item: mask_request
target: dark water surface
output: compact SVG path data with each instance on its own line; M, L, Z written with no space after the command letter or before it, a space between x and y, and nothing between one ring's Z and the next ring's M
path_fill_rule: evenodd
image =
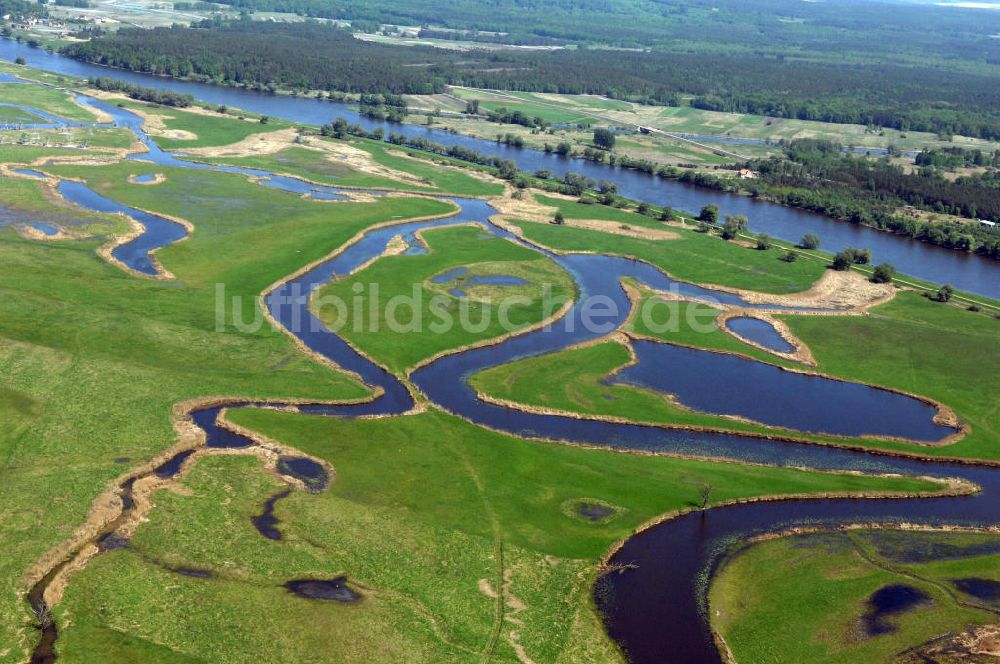
M769 322L757 318L744 316L727 319L725 324L727 328L743 338L757 343L764 347L777 352L790 353L795 351L795 347L783 338Z
M633 344L639 362L619 373L618 381L676 395L681 403L695 410L717 414L739 416L767 424L807 432L851 436L890 436L922 441L935 441L955 433L954 429L932 423L936 408L907 396L859 384L787 371L777 366L728 354L716 353L638 339Z
M876 636L896 631L896 627L891 619L914 609L930 601L930 597L921 590L913 586L905 584L892 584L879 589L868 598L868 610L862 619L867 636Z
M283 585L287 590L300 597L316 600L334 601L344 603L352 603L360 600L362 595L348 586L346 577L342 576L330 580L304 579L290 581Z

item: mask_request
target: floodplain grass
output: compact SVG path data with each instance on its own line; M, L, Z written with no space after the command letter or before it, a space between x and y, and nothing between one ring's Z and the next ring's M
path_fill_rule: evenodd
M590 416L620 418L632 421L677 426L695 426L746 432L776 432L770 428L694 412L674 404L663 394L639 387L605 382L611 375L630 362L630 355L625 346L615 340L521 360L486 370L470 377L470 385L485 395L537 408L550 409Z
M722 311L706 304L689 302L667 303L650 291L639 287L640 299L633 305L639 313L632 319L626 329L639 336L653 338L665 342L723 352L745 355L760 361L786 367L801 367L801 365L744 343L722 329L711 318ZM700 325L697 330L688 321L695 321ZM645 309L647 316L640 315ZM666 325L675 321L677 325Z
M50 72L40 69L33 68L30 63L27 66L23 65L18 65L11 62L4 61L0 63L0 73L4 73L14 75L26 81L32 81L44 83L57 86L64 86L79 82L81 79L71 76Z
M513 224L517 226L528 240L560 251L575 252L596 252L630 257L645 261L665 271L677 280L772 293L789 293L807 290L824 272L826 266L812 261L784 262L780 260L781 253L775 250L761 251L722 240L716 236L682 228L669 228L680 236L676 239L662 240L641 239L579 228L513 220Z
M61 226L79 233L104 235L126 231L129 227L124 220L117 216L88 211L68 204L57 205L45 194L39 181L16 178L0 178L0 226L5 222L16 223L43 222ZM0 147L0 158L6 152Z
M22 123L27 124L42 123L46 122L44 119L20 108L4 106L0 105L0 123Z
M98 127L72 127L61 128L0 130L0 151L10 147L34 147L44 151L38 156L56 156L60 148L67 151L66 154L81 157L93 156L98 159L105 156L100 149L104 148L121 150L131 147L136 141L134 134L126 128ZM86 148L66 147L68 142L72 147L86 144ZM22 144L22 139L30 142Z
M185 217L196 226L191 238L158 252L163 265L177 275L178 282L159 282L133 277L99 259L94 252L104 239L46 243L22 239L11 229L0 229L0 279L6 285L0 294L0 383L3 387L3 413L16 413L13 427L4 426L0 439L0 466L6 515L0 527L5 554L0 562L0 651L19 661L36 637L32 629L23 630L29 609L20 597L23 573L49 548L67 539L85 519L91 502L114 478L176 444L169 416L175 402L213 395L265 399L336 399L364 397L369 392L356 382L304 356L287 336L265 325L253 333L217 328L215 284L224 282L228 295L240 297L239 308L244 320L254 320L259 295L268 285L329 253L363 228L386 221L449 212L449 205L429 199L386 198L370 203L346 203L323 206L249 183L243 177L166 168L167 180L157 187L137 187L126 182L129 175L147 172L147 164L127 162L107 167L62 166L104 194L127 204Z
M57 615L62 630L60 655L67 661L287 660L290 635L306 657L330 648L315 632L342 634L345 644L330 659L390 659L427 651L433 659L470 659L489 641L495 606L478 587L479 578L500 585L494 561L496 520L512 594L525 603L518 643L539 660L604 661L616 655L589 603L595 561L608 546L651 515L700 503L700 485L713 485L713 500L764 494L892 488L910 491L932 488L918 479L878 479L638 456L532 443L486 431L433 410L415 417L349 422L262 411L234 411L231 418L334 463L338 481L322 496L295 493L277 507L287 539L278 545L259 539L248 520L278 485L252 459L203 459L182 484L192 495L159 492L150 522L140 527L133 549L103 555L73 581ZM95 190L125 204L184 217L196 225L192 238L158 252L179 283L157 283L128 276L93 255L101 239L55 243L30 242L0 228L0 302L5 314L0 324L0 471L8 513L0 527L6 555L0 566L0 657L20 660L32 641L20 575L44 550L68 537L85 516L91 499L116 476L174 444L169 407L178 400L214 393L261 398L353 398L367 393L352 381L304 358L287 337L266 328L251 334L216 333L214 283L224 282L246 319L257 313L257 296L268 285L336 248L360 229L385 220L447 212L447 205L426 199L381 199L374 203L319 204L249 183L241 176L162 168L167 180L156 187L133 187L127 177L149 172L147 164L124 163L106 167L60 166L45 169L86 180ZM943 365L947 343L972 354L965 389L957 385L957 369L942 389L975 415L980 437L970 451L986 450L998 427L995 403L972 403L974 390L993 395L990 319L913 297L922 308L864 319L905 327L884 337L904 346L913 330L929 330L914 352L937 351L934 366ZM373 587L359 606L319 605L290 597L278 586L292 570L331 575L342 572ZM770 255L698 235L733 262L728 267L700 268L698 251L664 258L664 268L681 279L671 260L692 274L724 275L740 268L736 253ZM813 332L831 366L854 370L857 357L838 336L853 319L824 318ZM567 517L561 506L581 497L624 507L623 515L596 525ZM194 579L166 571L154 561L211 567L218 579ZM42 214L54 211L34 182L17 181L15 190ZM872 375L891 376L893 359L913 359L880 347ZM507 626L501 633L498 659L515 661ZM656 257L669 242L645 243ZM590 231L562 228L566 235L587 238ZM906 379L921 385L930 377L919 371ZM977 320L968 334L958 314ZM221 631L225 644L206 652Z
M538 409L553 409L582 416L614 418L673 427L693 427L756 435L785 437L820 443L859 444L873 441L863 438L846 439L827 435L819 435L743 421L690 410L671 401L668 396L651 389L608 381L612 376L631 362L631 355L621 342L610 339L602 342L519 360L474 374L469 379L469 385L486 396ZM651 329L640 315L626 327L627 331L666 342L719 352L742 354L759 361L785 367L802 366L745 344L719 329L712 319L720 310L700 303L677 302L653 304L657 296L647 296L638 303L638 307L651 307L652 322L659 326L669 321L677 323L664 329Z
M590 598L597 562L611 544L654 515L701 504L700 486L713 485L713 502L766 494L889 489L926 490L932 486L922 480L876 478L635 455L526 441L486 430L434 409L420 414L388 419L344 420L260 410L230 410L228 419L333 464L337 479L323 494L293 493L277 505L282 541L264 540L249 521L281 486L251 458L226 457L204 458L181 480L179 491L161 491L153 497L156 507L136 533L130 549L108 553L75 577L56 616L73 618L61 634L60 651L70 661L83 661L89 651L123 659L136 652L161 662L174 655L226 661L287 661L313 658L322 661L467 661L481 658L497 624L497 601L486 592L504 590L505 613L525 625L503 621L494 660L516 662L512 638L536 661L616 661L619 657L595 614ZM279 585L295 577L331 578L344 573L366 597L354 606L290 597ZM564 504L584 497L620 507L616 518L594 523L565 514ZM211 571L217 578L197 579L168 572L155 563Z
M749 545L727 561L711 584L709 602L713 625L722 635L738 661L766 664L788 662L844 663L890 661L903 651L948 633L962 633L968 626L990 624L997 619L992 612L960 606L954 599L976 602L974 598L957 591L951 579L973 577L999 581L1000 555L974 555L975 547L989 542L1000 550L1000 538L995 534L925 533L863 530L790 536ZM887 618L894 631L868 637L861 623L872 593L890 584L906 584L917 588L931 599L905 613ZM890 536L905 548L907 542L916 550L921 545L938 546L945 542L959 551L932 562L906 563L879 555L877 543ZM960 551L963 547L971 547L964 556Z
M36 85L28 85L21 83L0 83L0 100L6 103L15 104L42 110L65 119L82 122L96 122L97 118L91 110L76 103L72 97L75 93L56 88Z
M1000 403L995 396L999 391L1000 364L993 349L1000 347L1000 321L933 301L906 290L889 303L873 308L869 316L833 316L779 315L795 335L809 347L818 363L815 370L828 376L885 387L933 399L953 409L961 421L972 425L969 434L954 444L929 446L870 438L843 439L802 434L688 412L669 403L662 395L629 386L607 386L601 381L628 360L623 347L615 343L545 355L493 368L472 377L471 383L486 394L532 406L556 408L582 414L618 416L633 420L670 424L697 424L764 433L778 433L818 442L856 445L876 449L927 456L993 460L1000 459L996 444L1000 430ZM742 354L767 363L792 368L799 365L747 345L714 326L709 332L688 325L688 311L702 309L705 313L696 319L703 323L712 310L704 304L670 304L664 313L651 308L651 321L657 325L675 319L681 324L666 331L654 329L640 316L632 321L628 331L662 341L711 350ZM579 380L569 380L574 367L586 366ZM647 306L656 295L646 295L640 306Z
M240 120L238 116L218 113L196 113L177 108L137 102L130 100L114 100L113 102L125 108L162 116L164 126L169 130L177 130L190 132L196 136L188 140L163 136L155 136L154 140L164 150L204 147L215 147L233 144L257 134L274 132L294 126L293 123L273 117L265 125L254 119Z
M870 316L813 317L785 315L781 317L795 335L810 347L821 372L901 390L935 399L953 408L960 418L972 426L969 435L952 445L921 447L917 450L922 455L1000 460L1000 449L996 444L1000 435L1000 358L995 351L1000 345L1000 323L997 319L932 301L914 292L904 290L894 300L872 309ZM911 446L888 442L875 442L882 449L914 451Z
M402 147L390 145L379 141L360 139L355 144L362 149L370 153L375 161L383 166L415 176L446 192L469 196L496 196L503 193L504 187L502 183L486 181L470 176L461 170L470 170L470 164L428 155L428 158L460 168L443 168L436 164L408 156L410 154L424 156L419 153Z
M351 144L370 154L375 162L392 170L420 178L428 186L418 186L402 181L362 171L337 160L335 156L319 151L293 146L274 154L248 157L198 157L198 161L260 169L288 174L324 184L353 188L367 188L429 194L449 194L463 196L493 196L503 193L503 184L483 181L454 168L442 168L417 159L392 153L391 147L374 140L352 139Z
M314 311L323 322L390 369L399 372L443 351L494 338L530 326L557 312L561 304L575 296L571 278L553 262L533 251L474 226L429 229L422 234L430 250L424 255L403 255L382 257L363 270L318 289L312 303ZM464 298L447 293L455 284L431 282L432 278L459 267L468 267L470 275L507 275L525 280L523 285L501 286L477 285ZM414 295L418 296L415 306L408 305L395 308L394 301ZM344 312L322 303L329 298L347 304ZM446 316L454 323L437 332L432 325ZM500 319L501 310L506 306L510 327ZM522 302L513 302L513 297L523 298ZM371 287L378 284L377 294Z
M660 230L668 230L663 222L647 216L639 214L633 211L606 205L599 204L595 202L585 203L545 195L541 193L535 193L533 197L539 203L543 205L557 208L568 219L587 219L616 222L630 226L638 226Z
M99 157L108 156L105 152L99 150L84 152L80 150L61 147L49 147L34 145L25 145L9 142L0 144L0 163L7 163L28 165L40 158L53 157L79 157L85 155ZM21 132L15 132L19 136ZM64 136L58 137L64 140Z

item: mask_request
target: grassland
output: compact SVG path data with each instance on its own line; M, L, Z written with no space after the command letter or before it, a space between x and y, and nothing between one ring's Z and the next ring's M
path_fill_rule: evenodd
M74 230L76 234L89 234L104 235L123 232L127 229L125 222L119 217L80 210L69 205L56 205L44 194L39 182L33 180L4 178L0 182L0 225L39 221Z
M997 604L963 593L955 583L956 578L985 578L996 583L1000 578L1000 539L996 535L862 531L786 537L752 545L729 560L711 586L710 607L714 627L720 631L738 661L764 664L786 662L841 663L895 661L900 652L949 633L960 633L969 626L995 623ZM874 592L890 584L904 584L921 590L929 599L909 611L887 619L892 631L870 637L861 622L868 610L867 600ZM967 655L933 661L977 661ZM985 606L988 610L959 605L957 601ZM928 661L917 656L903 661ZM930 551L935 554L925 558L921 553Z
M627 331L642 337L654 338L666 342L724 352L742 354L761 361L783 366L796 366L795 363L748 345L720 329L713 318L720 310L704 304L681 302L666 302L658 297L640 289L641 299L635 304L636 314L626 327Z
M367 392L350 380L304 357L286 336L265 325L255 332L237 333L228 317L224 329L216 330L216 284L224 284L230 304L248 322L255 320L257 295L273 281L322 256L366 226L391 219L447 212L448 206L433 200L386 198L373 203L321 205L250 184L240 177L166 169L167 181L153 188L127 184L127 176L149 170L144 164L125 163L114 167L61 167L89 181L96 189L123 202L189 219L196 227L191 239L160 251L161 262L178 276L179 283L153 282L132 277L98 259L94 251L104 238L47 244L24 240L10 229L0 229L0 277L6 285L0 294L0 372L3 388L0 404L5 425L0 432L0 480L4 495L0 533L5 552L0 564L0 659L20 660L35 636L25 625L28 609L16 593L23 590L21 576L42 553L65 539L84 521L92 499L115 477L175 444L169 414L174 402L214 394L255 397L354 398Z
M59 156L78 156L82 154L77 150L58 147L47 147L36 145L26 145L6 143L0 145L0 163L27 165L40 158Z
M347 421L263 411L233 411L229 418L334 464L337 481L323 494L294 493L278 505L283 541L266 541L252 529L250 518L280 486L251 459L219 458L200 461L177 492L160 492L150 521L139 528L130 548L105 555L73 580L59 616L73 619L60 638L68 662L107 657L171 661L168 657L238 661L470 661L492 652L495 661L516 662L515 642L535 661L613 661L618 659L590 607L590 588L598 559L610 544L653 515L698 504L699 481L717 482L720 500L769 493L856 490L878 486L917 489L927 486L915 480L893 481L632 455L534 443L494 433L433 410L424 414L392 419ZM356 605L310 602L289 596L279 585L295 577L329 578L345 573L367 597ZM565 505L579 498L596 499L618 507L617 517L599 524L566 513ZM195 579L164 571L157 563L212 571L217 578ZM487 594L502 590L503 603Z
M0 130L0 151L9 146L16 147L39 147L49 146L43 154L47 156L58 156L60 148L75 150L71 154L78 156L86 156L89 152L79 152L80 146L86 145L85 149L102 148L122 149L129 148L135 140L131 132L122 128L100 127L76 127L65 129L50 128L46 129L8 130Z
M891 302L873 309L871 316L823 318L800 316L783 316L793 333L810 347L822 372L932 397L948 405L973 429L967 437L953 445L920 449L921 454L990 459L1000 458L996 443L1000 429L1000 402L997 397L1000 387L1000 359L994 351L1000 343L1000 321L955 307L941 305L911 292L904 292ZM881 443L885 449L900 449L899 444Z
M995 443L1000 426L1000 414L995 396L1000 368L993 350L1000 341L1000 324L995 319L931 301L912 292L902 292L891 302L874 308L871 316L781 316L795 335L813 351L819 373L930 397L954 409L961 420L971 425L971 433L952 445L926 447L874 439L853 439L852 444L932 456L989 459L1000 459ZM658 395L628 386L605 385L602 380L629 360L623 347L612 342L590 348L571 350L519 361L473 376L471 383L487 395L533 406L554 408L590 415L611 415L634 420L671 424L694 424L760 431L768 430L680 410ZM744 344L709 323L713 310L703 305L670 304L651 309L651 319L636 318L629 329L635 333L673 343L726 352L740 353L781 367L793 364ZM650 323L677 322L664 330L651 327ZM834 441L830 438L802 436L817 441Z
M22 109L16 107L0 106L0 123L41 123L45 121L42 118Z
M30 107L41 110L65 119L83 122L93 122L98 120L89 109L75 103L72 97L72 93L59 89L19 83L0 83L0 98L6 103Z
M821 276L825 268L821 263L810 261L787 263L780 260L780 255L776 250L762 251L721 240L717 237L677 227L678 239L650 240L610 234L594 230L528 222L514 222L528 240L557 250L572 252L597 252L631 257L646 261L662 269L678 280L731 287L770 293L785 293L806 290Z
M282 486L253 459L231 456L202 459L175 489L155 494L155 508L128 548L107 553L72 578L63 602L56 607L61 662L303 661L470 661L493 653L496 661L614 661L619 656L600 625L589 599L598 559L609 546L655 515L701 505L700 486L711 483L715 502L761 495L933 488L923 480L856 476L643 456L529 442L485 430L432 409L416 416L348 421L258 410L234 411L230 419L332 463L337 481L323 494L294 493L278 504L283 541L264 540L249 525L262 502ZM87 515L91 500L115 479L175 443L169 410L178 401L207 395L324 399L362 397L365 388L304 356L287 337L266 326L237 333L232 321L258 318L257 297L272 282L333 251L362 229L391 220L448 213L450 205L427 198L384 197L369 203L319 203L250 183L243 176L159 167L166 180L154 186L131 185L129 177L149 172L148 164L124 162L105 166L60 165L45 170L82 181L120 203L188 219L195 227L191 238L158 252L177 282L139 280L101 261L94 252L123 221L55 205L32 180L0 179L0 200L20 213L78 223L95 237L70 241L36 243L0 227L0 471L0 542L0 662L23 661L34 641L21 576L42 553L68 537ZM434 275L467 264L473 273L523 275L530 286L467 288L468 297L482 313L502 294L529 295L524 321L539 319L537 284L549 280L568 294L573 287L553 263L513 244L465 227L427 232L428 255L384 258L334 288L378 282L384 296L418 289L447 298L448 285L430 282ZM898 344L924 331L912 352L938 351L927 371L944 371L946 345L971 356L942 381L943 401L952 395L981 432L969 452L985 450L998 422L990 403L973 403L973 389L994 395L995 321L913 297L881 308L866 324L890 321L902 329L871 328L865 337ZM568 228L528 223L527 230L556 231L553 241L628 254L643 244L647 258L679 277L779 291L806 289L820 272L807 265L778 263L776 252L758 252L678 228L681 240L648 242ZM497 335L491 328L468 336L366 334L351 340L398 371L438 350ZM310 602L290 596L280 585L295 576L331 577L346 573L366 597L356 605ZM610 344L590 357L571 357L557 373L533 367L540 384L556 375L580 384L576 393L546 395L594 399L601 371L622 357ZM835 370L856 371L842 334L856 341L852 318L800 331L826 349L821 359ZM467 175L402 157L380 146L379 163L420 176L444 192L471 185ZM865 372L923 388L931 376L915 369L901 379L891 375L893 361L919 365L914 356L878 346ZM648 219L608 208L556 201L571 216L662 228ZM236 120L187 113L172 120L208 143L226 144L213 132ZM614 517L594 523L572 513L580 499L615 506ZM654 408L647 394L617 392L622 413ZM3 146L1 155L40 155L41 148ZM170 570L182 567L209 571L212 578L193 578ZM739 344L719 332L705 335L704 344ZM221 320L218 286L226 289Z
M243 119L227 114L211 112L193 112L180 109L157 106L128 100L117 102L125 108L159 116L166 130L190 132L195 137L187 138L179 138L168 136L156 136L157 145L166 150L206 147L214 147L233 144L257 134L272 132L291 127L292 123L279 119L270 119L265 125L253 118Z
M496 337L538 322L555 313L574 293L571 278L549 260L530 250L504 239L488 234L478 227L463 227L428 230L423 235L430 249L427 254L384 257L347 279L339 280L317 291L314 308L321 320L391 369L400 371L440 352ZM466 265L470 275L507 275L523 279L528 284L517 286L479 286L469 290L465 298L448 293L455 283L432 283L431 278ZM362 302L361 307L349 306L342 312L333 306L318 306L329 298L345 303ZM416 295L417 302L398 308L392 302ZM500 317L504 307L511 327L507 329ZM519 302L503 303L506 297L523 299ZM372 291L371 284L378 284L378 292Z
M471 377L470 384L479 391L489 396L533 407L596 416L622 418L633 421L684 427L701 427L741 432L776 433L775 429L697 413L678 406L657 392L628 385L606 384L608 377L631 362L627 347L614 340L603 343L517 361L487 370ZM796 435L792 431L779 431L785 435Z
M492 196L502 194L503 186L495 182L487 182L454 168L443 168L425 161L408 157L377 141L362 139L353 139L350 144L368 153L376 164L419 179L419 185L359 170L327 153L296 146L292 146L273 154L248 157L210 157L202 160L212 163L254 168L289 174L312 181L345 187L380 189L421 193L439 193L463 196Z

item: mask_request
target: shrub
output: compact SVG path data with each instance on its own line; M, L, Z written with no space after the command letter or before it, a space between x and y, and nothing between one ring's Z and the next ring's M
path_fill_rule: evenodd
M799 244L802 249L813 250L818 249L821 243L820 238L812 233L804 235Z
M870 280L874 283L891 283L896 271L894 265L887 263L882 263L875 268L874 273Z
M844 271L848 270L853 262L851 255L847 251L842 251L835 254L832 264L832 268L837 271Z
M707 205L702 207L697 220L711 224L715 224L718 222L719 212L719 208L714 205Z
M932 300L944 303L949 302L954 294L955 290L953 286L946 284L941 286L935 294L931 298Z
M871 251L868 249L862 249L851 247L846 247L843 251L852 263L862 265L870 263L871 259Z
M727 215L725 221L721 235L724 239L729 240L735 239L739 234L743 230L747 227L748 222L747 217L740 215Z

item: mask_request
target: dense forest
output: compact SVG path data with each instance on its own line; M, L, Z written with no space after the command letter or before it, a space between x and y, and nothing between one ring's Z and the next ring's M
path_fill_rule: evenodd
M535 43L538 38L582 44L602 44L623 47L649 47L679 51L802 54L842 63L847 53L868 61L906 56L925 61L929 57L945 60L1000 61L1000 43L988 37L999 32L1000 17L981 12L965 12L929 5L900 6L868 0L841 0L836 3L808 3L797 0L489 0L455 0L445 3L431 0L219 0L229 5L246 10L290 12L304 16L333 18L371 27L388 24L503 33L506 43Z
M289 24L247 21L223 22L215 20L189 28L126 29L86 42L66 46L64 53L83 60L134 70L262 89L329 90L367 93L422 94L442 92L447 84L510 90L604 94L616 98L657 103L676 103L677 92L694 95L694 105L704 108L813 120L881 126L996 139L1000 138L1000 84L990 75L894 65L839 65L761 57L736 57L695 54L580 49L539 52L451 51L426 47L406 47L355 40L349 32L328 24L308 23Z
M0 0L0 16L9 16L16 18L31 16L46 16L47 14L44 5L36 2L30 2L23 0Z
M438 70L448 66L455 54L434 49L410 49L358 41L349 32L318 23L293 24L241 21L230 23L208 21L191 28L124 29L91 41L70 45L62 52L76 58L131 70L261 89L315 89L364 93L427 94L444 91L446 79ZM428 67L406 66L423 60Z

